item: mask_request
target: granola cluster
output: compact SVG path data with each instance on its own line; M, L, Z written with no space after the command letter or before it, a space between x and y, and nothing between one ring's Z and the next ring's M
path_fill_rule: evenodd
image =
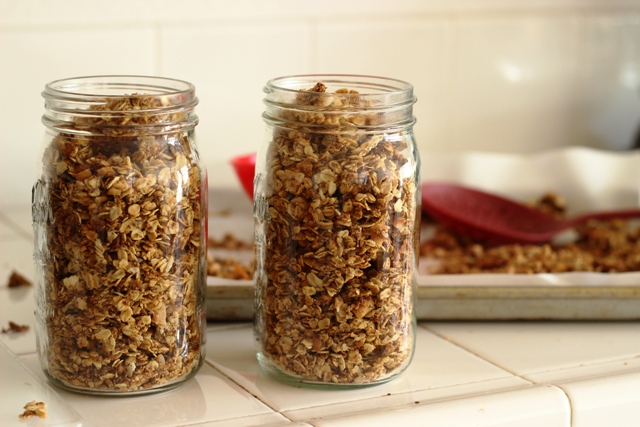
M203 286L206 267L204 225L206 202L203 174L189 132L175 126L183 113L172 112L163 97L134 94L111 98L89 110L91 114L78 115L74 122L54 135L44 153L42 178L39 183L46 205L44 213L34 209L34 222L45 240L46 253L40 254L44 294L40 303L46 326L44 333L45 369L51 377L70 387L122 392L140 391L177 381L196 371L201 362L203 337Z
M34 400L27 403L24 407L24 412L18 416L21 419L28 419L35 416L44 419L47 417L46 403L44 402Z
M438 262L430 262L430 274L514 273L522 274L555 273L578 271L591 272L617 272L640 271L640 228L633 227L629 221L621 219L592 220L576 227L577 238L567 243L561 244L552 242L540 245L524 244L514 244L490 246L471 240L437 224L434 225L435 235L421 244L421 256ZM532 206L548 214L561 218L565 216L566 206L562 198L551 192L532 202Z
M378 133L357 132L357 126L378 124L379 116L360 110L366 106L356 91L343 89L331 94L321 82L297 96L298 108L287 109L283 114L286 125L274 126L273 137L267 153L264 204L268 209L262 231L264 247L258 250L257 299L256 329L263 357L287 375L307 381L322 383L362 384L376 382L392 374L409 361L413 348L413 305L419 226L414 154L404 131L399 131L390 138Z

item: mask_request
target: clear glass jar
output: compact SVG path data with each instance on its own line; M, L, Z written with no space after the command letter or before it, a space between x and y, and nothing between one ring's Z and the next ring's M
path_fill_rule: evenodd
M97 76L60 80L47 84L44 91L45 111L42 121L46 129L38 178L33 188L32 207L35 245L37 341L40 362L48 378L56 384L69 389L96 394L131 394L163 390L178 384L195 374L205 358L206 320L205 316L207 188L206 173L196 148L195 127L199 121L193 110L198 102L194 86L187 82L164 78L129 76Z
M386 78L342 75L308 75L277 78L266 83L265 113L266 131L264 144L258 154L255 183L256 265L255 330L259 363L267 374L287 383L317 387L350 387L383 383L400 374L410 364L415 344L415 318L414 305L419 244L420 202L419 157L413 133L413 105L416 101L410 83Z

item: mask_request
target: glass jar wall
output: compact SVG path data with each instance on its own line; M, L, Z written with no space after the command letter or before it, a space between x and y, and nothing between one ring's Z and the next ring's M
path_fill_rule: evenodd
M350 387L382 383L394 378L409 365L415 346L415 315L414 310L420 214L419 158L413 133L415 99L411 85L401 81L377 77L338 75L311 75L278 78L267 82L264 118L266 125L265 141L258 155L254 193L254 213L256 224L256 267L255 330L259 363L268 374L287 383L320 387Z
M173 387L196 373L204 359L205 326L204 301L206 263L207 184L205 171L196 149L195 128L198 120L193 110L198 101L192 84L172 79L131 76L99 76L59 80L46 85L43 95L46 109L42 120L46 131L40 161L40 174L33 188L33 218L35 245L38 352L44 372L57 385L89 393L120 394L143 393Z

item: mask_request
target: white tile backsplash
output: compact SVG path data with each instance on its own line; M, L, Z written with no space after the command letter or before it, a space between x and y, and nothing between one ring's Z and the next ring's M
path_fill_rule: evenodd
M453 98L452 119L454 123L453 135L448 148L462 150L472 147L482 151L501 151L534 152L567 145L570 132L570 121L574 95L574 78L577 65L577 37L578 21L572 16L512 16L487 19L460 19L456 25L457 31L456 62L452 71L456 77L456 87L450 92Z
M640 132L640 14L591 16L585 18L581 34L583 43L577 80L575 117L572 126L574 133L572 142L602 148L627 149L632 141Z
M241 0L231 2L220 0L153 1L103 0L91 1L0 0L0 93L4 102L0 103L0 143L6 154L0 157L0 204L27 204L43 131L40 119L43 104L40 94L45 83L54 79L89 74L152 74L192 80L201 102L196 111L202 120L197 130L200 150L210 170L211 185L238 185L227 162L231 156L254 150L262 140L262 87L269 78L290 74L327 72L377 74L412 81L418 94L416 137L422 152L472 150L532 152L568 145L584 145L607 149L627 149L636 127L640 126L640 3L636 0L529 0L518 2L507 0L453 0L448 2L413 0L398 2L339 1Z

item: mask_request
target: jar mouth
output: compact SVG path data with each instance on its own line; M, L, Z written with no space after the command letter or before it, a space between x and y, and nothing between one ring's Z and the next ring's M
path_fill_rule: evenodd
M170 125L172 129L197 125L198 119L193 110L199 101L195 94L195 86L187 81L162 77L130 75L99 75L93 76L68 78L52 81L46 85L42 95L45 100L45 113L42 120L45 126L56 129L65 129L69 131L83 131L77 128L79 123L90 124L97 128L106 128L114 125L120 127L156 127ZM142 117L149 118L147 125L133 120L119 120L124 117ZM122 106L121 102L135 104L135 108ZM164 128L160 133L167 132Z
M303 126L307 129L319 132L329 128L331 132L377 132L394 128L406 128L414 124L413 105L417 102L411 83L391 78L372 76L340 74L310 74L280 77L268 81L264 87L265 97L263 101L265 105L263 120L271 125L286 127L290 125Z
M180 97L181 102L172 105L181 105L195 99L195 86L187 81L162 77L130 75L100 75L94 76L68 78L56 80L46 84L45 89L41 94L45 99L72 100L87 102L95 101L102 102L106 99L112 99L135 94L153 96L162 96L170 98Z
M269 80L263 90L266 94L265 102L276 103L286 105L296 105L295 100L296 96L303 92L306 96L317 97L326 96L327 92L335 92L344 88L357 91L357 97L364 103L371 104L372 108L388 107L399 104L415 103L416 99L413 93L413 85L405 81L384 77L366 75L344 74L308 74L304 75L295 75L279 77ZM310 92L311 88L320 81L328 87L326 92Z

